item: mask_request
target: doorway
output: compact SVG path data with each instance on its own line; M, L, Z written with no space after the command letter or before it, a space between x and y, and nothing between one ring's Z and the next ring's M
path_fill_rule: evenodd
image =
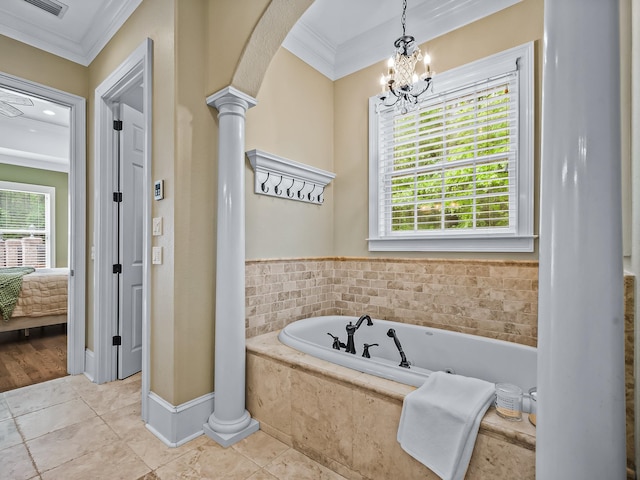
M95 215L93 251L95 255L94 281L95 289L94 316L94 344L95 366L94 379L98 384L125 377L141 368L142 373L142 418L146 420L146 401L149 390L148 368L149 360L149 299L151 227L151 109L152 41L148 38L117 68L95 90L95 159ZM136 159L127 167L124 160L120 170L115 159L123 152L121 147L138 152ZM121 131L118 122L131 113L137 126L131 130L123 123ZM136 206L132 217L126 218L130 210L126 205L119 205L120 193L124 202L133 200ZM128 167L139 186L127 185L129 174L121 175ZM127 323L129 317L138 317L139 324ZM125 146L131 140L135 145ZM121 186L130 191L121 191Z
M0 86L7 91L33 99L31 103L42 101L52 102L52 110L68 111L69 118L68 153L69 164L68 183L68 228L69 236L66 262L68 266L67 333L66 345L67 355L66 369L69 374L77 374L85 371L85 315L86 241L85 237L86 225L85 213L86 191L86 144L85 133L86 104L85 99L71 94L7 74L0 73Z

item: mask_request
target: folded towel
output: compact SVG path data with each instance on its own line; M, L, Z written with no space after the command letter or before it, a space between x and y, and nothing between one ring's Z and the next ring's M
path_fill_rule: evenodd
M443 372L433 372L422 386L405 397L398 431L397 440L405 451L432 470L444 480L460 480L464 479L475 443L481 420L494 397L495 385L486 381Z

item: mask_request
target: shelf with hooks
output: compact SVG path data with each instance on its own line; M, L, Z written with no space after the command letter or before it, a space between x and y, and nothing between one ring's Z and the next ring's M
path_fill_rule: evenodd
M335 177L334 173L323 170L255 149L246 153L254 172L254 193L317 204L323 204L325 188Z

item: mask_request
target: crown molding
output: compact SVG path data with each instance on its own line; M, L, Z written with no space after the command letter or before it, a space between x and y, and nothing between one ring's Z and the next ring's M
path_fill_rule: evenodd
M301 18L294 26L283 42L282 46L324 75L333 81L337 79L335 72L335 65L338 46L316 31Z
M399 17L394 17L383 23L374 27L342 44L336 45L316 32L313 27L305 22L303 17L293 28L283 43L284 47L330 79L334 81L369 66L387 59L393 52L393 42L400 34ZM417 42L421 44L518 3L523 0L453 0L446 2L427 1L407 10L407 32L415 37Z
M87 67L140 4L143 0L123 0L119 2L103 2L93 18L93 23L83 38L78 41L63 33L47 30L36 24L28 21L0 8L0 34Z

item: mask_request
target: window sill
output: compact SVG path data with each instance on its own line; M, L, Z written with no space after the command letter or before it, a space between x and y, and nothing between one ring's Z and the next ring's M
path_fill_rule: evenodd
M535 235L519 236L455 236L423 238L389 238L368 238L368 251L401 251L438 252L533 252Z

